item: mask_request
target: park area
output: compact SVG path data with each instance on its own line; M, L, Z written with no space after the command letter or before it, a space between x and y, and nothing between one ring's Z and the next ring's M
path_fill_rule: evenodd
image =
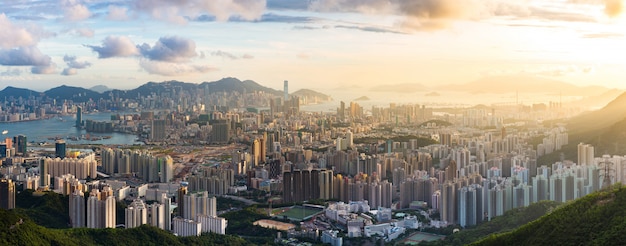
M323 209L305 206L293 206L291 207L286 207L273 209L272 212L273 216L280 218L284 218L288 219L292 221L302 221L306 220L319 213L323 211Z

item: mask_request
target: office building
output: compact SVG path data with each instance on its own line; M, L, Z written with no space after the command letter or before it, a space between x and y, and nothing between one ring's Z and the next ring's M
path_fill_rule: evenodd
M288 101L289 99L288 86L288 82L286 79L284 82L284 101Z
M55 151L56 157L63 159L66 157L66 144L64 140L57 140L55 143Z
M16 152L24 155L27 154L27 137L24 135L19 135L14 138L14 141L16 145Z
M75 127L77 128L81 128L82 126L82 107L78 106L76 109L76 118Z
M5 209L11 209L15 208L15 183L10 179L1 179L0 182L0 208Z

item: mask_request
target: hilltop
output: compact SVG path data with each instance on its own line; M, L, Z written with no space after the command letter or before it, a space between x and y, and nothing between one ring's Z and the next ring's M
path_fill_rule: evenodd
M325 94L308 89L301 89L299 90L289 94L299 97L307 102L314 103L321 102L332 101L331 97Z
M492 235L474 244L475 245L623 245L626 241L626 209L626 188L620 185L606 190L590 194L558 209L551 213L508 233Z
M134 89L128 90L109 89L107 86L97 86L89 89L78 87L63 85L42 92L38 92L33 90L8 86L0 91L0 101L10 97L19 98L19 97L26 98L43 96L58 100L71 100L77 102L85 102L90 100L97 101L100 99L109 99L112 97L118 97L124 99L133 99L140 95L146 95L166 93L178 93L185 91L192 93L211 94L227 92L249 93L257 91L266 93L277 96L281 96L282 92L262 85L252 80L246 80L242 81L236 78L230 77L211 82L193 83L178 81L148 82ZM315 97L319 100L326 101L333 100L328 96L312 90L302 90L293 94Z

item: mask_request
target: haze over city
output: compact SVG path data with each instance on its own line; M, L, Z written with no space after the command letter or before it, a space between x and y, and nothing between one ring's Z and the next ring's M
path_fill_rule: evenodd
M626 199L626 25L625 0L65 0L5 0L0 3L0 245L305 245L357 246L370 245L619 245L625 243Z
M344 0L274 0L180 1L89 1L71 0L57 1L4 1L0 10L0 29L4 30L0 42L0 81L5 85L16 85L42 91L62 84L87 88L103 84L116 89L132 89L148 81L176 80L197 83L231 77L254 80L266 86L278 89L284 79L292 80L292 88L324 89L326 93L338 88L369 88L380 85L409 84L417 83L427 86L465 83L486 77L528 75L554 79L578 85L598 85L623 88L626 50L622 47L626 30L626 21L622 15L624 2L617 0L554 0L548 1L464 0L460 1Z

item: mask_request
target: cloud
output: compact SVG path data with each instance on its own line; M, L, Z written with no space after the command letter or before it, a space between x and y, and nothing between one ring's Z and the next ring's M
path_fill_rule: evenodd
M181 62L188 61L193 57L197 56L196 50L196 43L192 40L176 36L170 36L168 37L162 37L157 41L153 47L145 43L138 47L141 55L151 60L160 61L177 62Z
M21 70L17 68L13 68L7 67L5 71L4 72L0 72L0 76L12 76L12 77L16 76L20 76L22 74L22 70Z
M93 51L97 53L99 58L124 57L139 55L139 49L135 45L128 37L122 36L108 36L102 41L102 45L100 46L84 45L89 48Z
M589 11L589 6L580 6L581 3L587 4L604 5L605 14L612 17L619 15L624 11L624 0L577 0L555 1L548 4L538 4L539 1L482 0L313 0L309 6L309 10L325 12L356 12L373 14L394 15L405 17L396 24L406 29L419 30L429 30L445 28L457 20L478 20L498 16L518 21L530 19L551 20L571 22L597 22L597 14Z
M63 57L64 63L65 61L68 66L68 67L78 69L83 69L88 67L92 65L90 62L84 61L77 61L77 60L76 56L70 56L66 55Z
M588 33L581 36L584 38L592 39L601 38L620 38L624 37L624 34L618 33Z
M610 17L614 17L618 16L623 13L625 8L623 0L604 0L605 8L604 10L606 14Z
M217 70L208 66L204 66L184 64L175 63L167 62L154 61L145 59L140 59L140 66L146 71L151 74L155 74L167 76L174 76L190 74L195 73L205 73Z
M12 48L20 46L30 46L35 45L39 41L39 37L34 35L25 28L15 25L8 19L6 15L2 13L0 16L0 48Z
M53 63L50 64L45 66L33 66L31 69L31 73L36 74L55 74L56 72L56 65Z
M128 20L129 18L127 13L128 9L127 8L114 5L109 5L108 8L108 12L107 19L110 20L121 21Z
M0 49L0 65L11 66L49 66L51 63L51 58L48 56L43 54L37 47L33 46L26 46L10 49Z
M194 19L203 14L208 14L214 16L220 21L226 21L232 16L238 16L246 20L254 20L259 18L265 10L266 0L223 0L217 1L195 0L179 0L175 1L167 0L136 0L133 6L134 10L148 14L155 18L181 24L185 24L188 18Z
M74 29L74 33L79 36L82 37L93 37L95 35L95 31L93 29L87 28L77 28L79 29Z
M343 25L336 25L335 28L350 29L363 31L367 32L384 33L390 33L403 34L403 32L396 31L391 29L379 27L365 26L361 26Z
M88 18L92 15L88 8L85 5L81 4L67 4L69 5L65 6L64 13L64 19L67 21L79 21L84 20Z
M251 20L243 18L239 16L232 16L228 18L228 21L233 22L270 22L291 23L308 23L312 22L317 19L312 17L298 16L294 16L280 15L272 13L267 13L256 19ZM215 16L204 14L189 20L200 22L213 22L217 20Z
M67 76L76 75L77 73L77 69L73 68L65 68L61 73L61 75Z
M219 50L211 53L212 56L216 56L220 57L234 60L241 59L252 59L255 57L249 54L245 54L241 56L238 56L231 53Z
M307 0L267 0L267 8L271 9L290 10L307 10L309 6L309 1Z

